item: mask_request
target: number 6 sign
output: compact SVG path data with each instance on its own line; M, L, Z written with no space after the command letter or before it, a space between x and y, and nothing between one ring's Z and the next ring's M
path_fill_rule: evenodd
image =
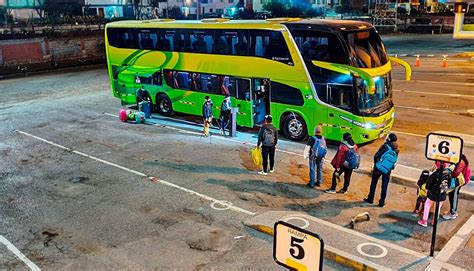
M290 269L304 271L315 270L322 270L323 254L323 248L324 244L322 239L318 235L285 222L279 221L274 225L274 236L273 257L277 263Z
M427 136L426 146L425 153L425 157L430 160L446 162L455 164L459 163L463 147L463 141L460 137L442 134L433 133L429 133Z

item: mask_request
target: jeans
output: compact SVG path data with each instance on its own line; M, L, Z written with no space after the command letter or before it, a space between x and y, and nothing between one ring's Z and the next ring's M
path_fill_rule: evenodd
M315 184L315 168L316 166L317 174L317 182L316 182L319 186L322 182L322 171L323 163L324 159L311 159L310 157L309 161L309 165L310 173L309 172L310 183L309 181L310 186L314 186Z
M344 174L344 185L342 189L346 191L347 191L350 184L350 182L352 171L351 169L347 169L347 168L342 167L338 170L335 170L332 177L332 184L330 189L335 190L337 185L337 180L336 173L340 174L338 175Z
M456 188L448 194L449 198L450 206L450 212L451 214L455 214L457 211L458 200L460 189L462 187L458 187Z
M222 118L221 116L221 130L224 132L227 127L229 123L229 118L227 116L223 116Z
M390 179L390 172L386 174L384 174L377 169L375 167L372 172L372 176L369 195L368 195L367 199L371 202L373 202L375 195L376 189L380 176L382 176L382 183L381 196L379 202L380 205L384 205L387 193L387 190Z
M268 147L262 146L262 150L263 166L263 170L265 173L268 172L268 157L270 161L270 170L273 170L274 168L274 162L275 150L275 146L271 147Z

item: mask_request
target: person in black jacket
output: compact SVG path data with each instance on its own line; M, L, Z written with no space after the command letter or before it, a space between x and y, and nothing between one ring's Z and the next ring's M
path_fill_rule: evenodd
M427 220L429 216L430 210L433 203L439 202L439 209L440 211L443 204L447 197L446 192L448 188L448 182L451 178L451 174L453 167L449 167L442 172L441 182L439 179L439 172L437 171L431 174L427 181L426 188L428 191L426 200L424 205L423 218L417 222L420 226L427 227ZM431 223L434 226L434 218L433 216Z
M268 164L267 164L269 157L270 161L270 173L274 172L274 161L275 151L278 139L277 136L277 132L276 128L272 125L272 116L266 114L265 118L264 123L259 131L258 136L257 148L262 147L263 170L258 172L259 174L263 175L267 175Z
M393 168L385 174L380 171L375 165L379 162L383 154L390 150L389 149L393 150L398 154L399 153L397 141L397 137L394 133L390 133L386 138L385 142L379 149L374 156L374 165L373 169L369 194L364 200L366 202L372 204L374 199L377 185L380 176L382 176L382 181L381 194L378 206L382 208L385 204L385 202L388 186L390 179L391 170L393 170Z

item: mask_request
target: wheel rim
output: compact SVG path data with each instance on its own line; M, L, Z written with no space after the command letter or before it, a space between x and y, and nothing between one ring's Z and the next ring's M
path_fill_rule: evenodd
M164 113L168 113L170 109L169 102L165 99L161 99L160 102L159 107L160 105L160 110Z
M303 123L299 120L297 118L293 118L288 122L287 129L288 131L290 136L293 138L297 138L302 135L303 129Z

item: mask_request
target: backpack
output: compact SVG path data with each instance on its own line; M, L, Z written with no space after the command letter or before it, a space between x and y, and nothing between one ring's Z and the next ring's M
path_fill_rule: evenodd
M262 145L266 147L270 147L274 146L275 138L275 136L273 130L266 128L265 129L263 135L262 141Z
M320 139L315 136L313 136L313 137L315 141L313 145L312 151L310 157L310 159L314 159L312 160L324 158L327 152L327 148L326 143L324 137L323 137Z
M394 167L398 159L398 155L387 143L386 146L389 149L383 153L380 159L375 165L376 169L380 171L381 173L386 174L390 172Z
M344 167L351 170L359 168L360 162L360 156L356 149L354 148L349 148L345 156L343 164Z

